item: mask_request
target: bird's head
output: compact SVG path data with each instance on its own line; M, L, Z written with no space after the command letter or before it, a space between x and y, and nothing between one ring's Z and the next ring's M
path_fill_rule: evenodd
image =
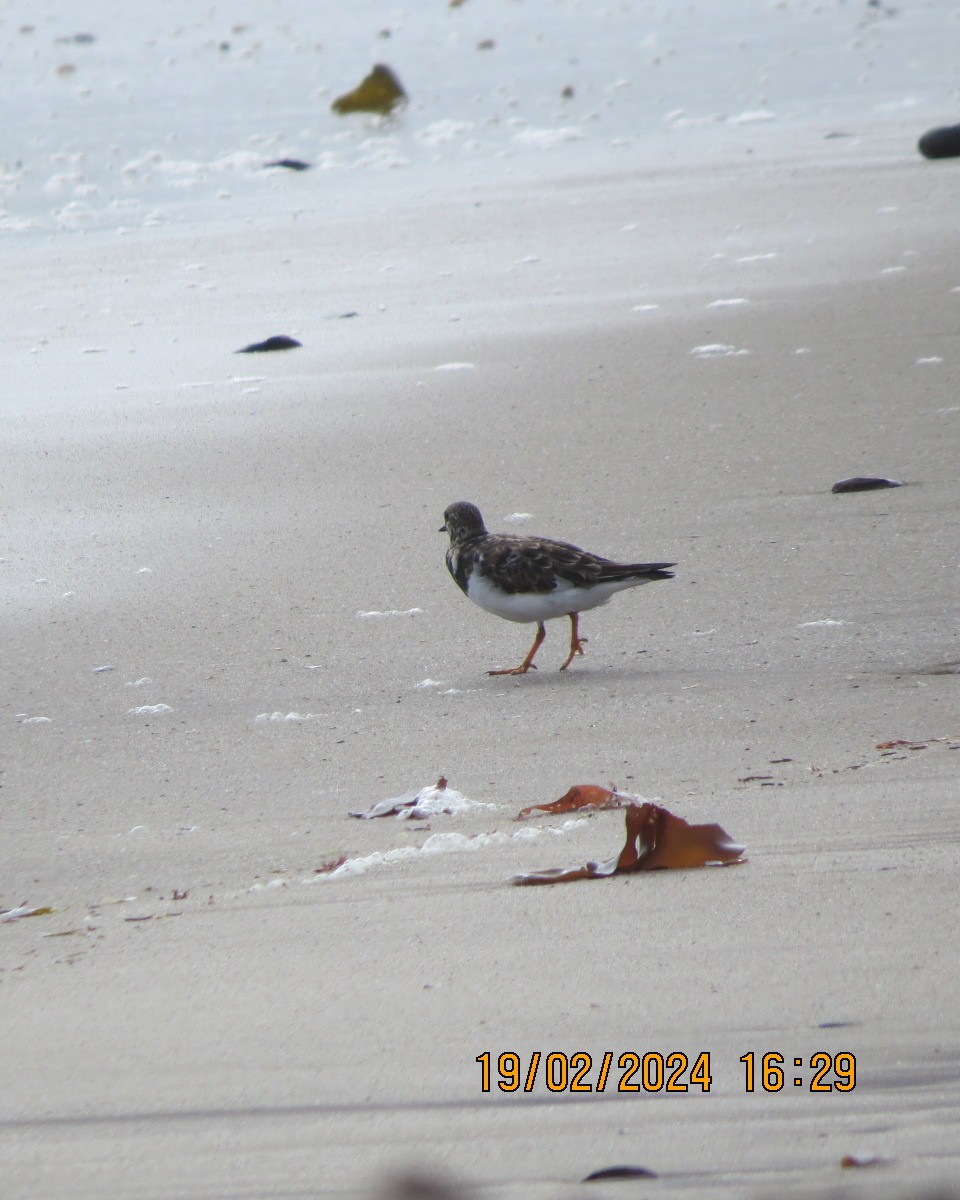
M444 513L444 523L439 532L448 532L452 544L459 544L471 538L483 535L487 532L479 509L473 504L466 501L458 501L448 506Z

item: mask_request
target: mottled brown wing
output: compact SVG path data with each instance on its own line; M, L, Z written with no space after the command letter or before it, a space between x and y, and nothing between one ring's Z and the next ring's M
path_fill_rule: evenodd
M499 588L508 594L525 593L545 594L553 591L559 578L578 587L589 587L599 582L637 578L648 575L651 579L668 578L672 575L666 569L673 563L620 564L585 551L569 543L549 539L514 537L507 535L491 535L483 540L481 556L483 574L494 575Z
M553 591L556 585L556 563L554 552L561 544L538 539L503 536L491 536L484 541L481 558L481 569L483 574L494 579L497 587L504 592L510 594L528 593L545 594ZM574 547L567 547L567 551L574 551Z
M540 545L551 558L556 576L578 587L589 587L598 583L643 578L658 579L673 577L667 569L675 563L658 563L624 564L590 553L568 543L543 539L538 539Z

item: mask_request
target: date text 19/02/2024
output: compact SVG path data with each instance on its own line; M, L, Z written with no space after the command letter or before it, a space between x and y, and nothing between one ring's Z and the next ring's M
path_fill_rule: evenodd
M685 1093L696 1089L709 1094L713 1082L709 1050L692 1056L679 1051L666 1053L629 1051L616 1055L610 1050L597 1057L581 1050L571 1053L534 1051L527 1057L506 1050L495 1057L488 1050L475 1057L481 1068L481 1090L489 1093L493 1082L501 1092L533 1092L539 1081L549 1092L601 1093L607 1090L623 1093L642 1092ZM832 1055L822 1050L805 1057L786 1055L777 1051L749 1052L742 1055L744 1092L751 1093L759 1089L767 1093L800 1088L815 1093L850 1092L856 1087L856 1057L846 1050Z

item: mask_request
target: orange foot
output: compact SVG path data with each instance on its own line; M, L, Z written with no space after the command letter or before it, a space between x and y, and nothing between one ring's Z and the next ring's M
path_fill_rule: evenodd
M584 654L584 647L587 643L588 639L580 637L578 631L578 613L569 614L571 622L571 637L570 650L566 659L560 668L561 671L566 670L575 656Z
M487 671L491 675L521 675L532 669L536 669L533 660L546 635L545 625L540 621L537 626L537 634L531 648L523 662L517 667L509 669L500 669Z

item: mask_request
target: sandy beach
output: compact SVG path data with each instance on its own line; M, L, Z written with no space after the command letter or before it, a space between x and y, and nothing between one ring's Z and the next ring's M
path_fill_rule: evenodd
M379 50L409 83L418 21L361 5L353 21L397 30L308 92L331 132L313 146L293 135L305 114L222 168L225 135L181 190L155 165L131 170L125 211L109 182L155 143L125 125L115 166L53 187L56 132L36 119L34 176L5 162L3 520L0 530L0 910L53 909L0 922L0 1178L9 1199L383 1196L397 1172L427 1172L488 1198L911 1195L958 1177L960 1027L956 1013L960 734L957 628L960 426L955 163L924 163L914 145L957 93L916 13L904 17L899 51L871 24L839 45L851 70L902 53L914 92L887 74L858 121L852 89L807 97L786 67L733 111L753 120L670 121L622 145L628 87L607 94L585 65L586 90L613 97L593 141L587 108L554 113L571 63L529 85L553 89L549 118L519 89L520 130L581 129L556 143L490 125L443 142L416 97L400 131L356 119L344 135L327 112L338 78L353 84ZM444 568L443 509L458 497L477 502L491 528L555 536L621 560L676 560L676 579L622 595L582 618L587 653L561 675L568 627L551 622L535 674L489 677L527 652L533 629L489 617L461 596ZM512 887L513 874L615 856L623 839L622 813L513 818L580 783L615 784L695 822L718 822L748 850L744 866L658 872L544 888ZM592 1086L604 1053L709 1054L712 1084L681 1093L594 1091L499 1089L498 1056L590 1054ZM519 74L527 27L558 13L575 29L576 5L499 5L485 17L463 5L471 72L486 19ZM348 816L443 777L477 807L423 822ZM43 82L68 57L84 85L82 45L52 47L74 18L54 4L30 35L5 11L4 46L46 46ZM177 33L191 47L227 28L235 46L277 37L242 6ZM856 1057L855 1089L811 1092L816 1053ZM784 1089L747 1091L745 1055L783 1054ZM893 476L903 487L835 496L832 484L851 475ZM641 1165L656 1179L580 1184L590 1171ZM282 333L303 343L286 353L234 355L245 344ZM266 152L311 156L310 172L261 171ZM119 29L92 88L99 104L129 30ZM624 16L603 13L596 36L618 41ZM172 42L176 4L150 18ZM811 13L784 5L791 37ZM882 1160L864 1171L840 1166L848 1155ZM481 1091L483 1053L493 1056L492 1088ZM467 136L491 142L467 163Z

